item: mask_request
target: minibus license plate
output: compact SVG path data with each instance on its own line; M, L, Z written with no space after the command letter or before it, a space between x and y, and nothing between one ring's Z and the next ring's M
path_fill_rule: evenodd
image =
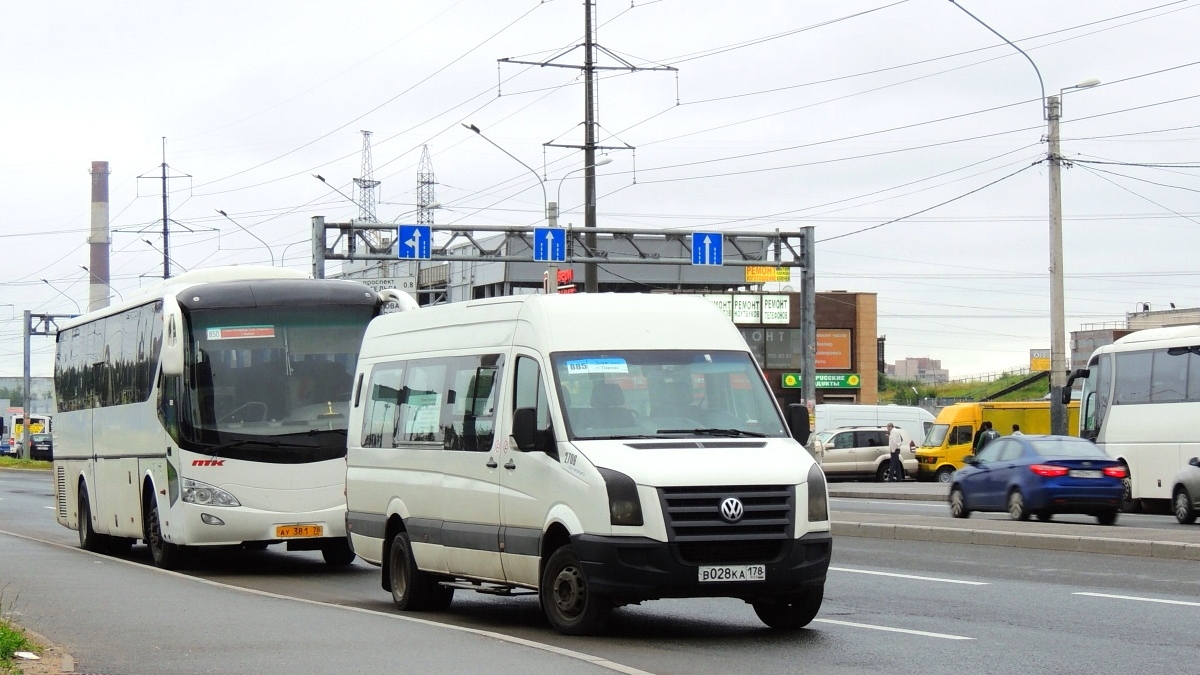
M723 566L699 566L699 582L706 582L765 581L765 565L727 565Z
M1079 478L1100 478L1103 473L1099 470L1070 470L1069 473L1070 477Z
M320 537L324 534L322 525L281 525L275 527L275 536L278 538L299 538Z

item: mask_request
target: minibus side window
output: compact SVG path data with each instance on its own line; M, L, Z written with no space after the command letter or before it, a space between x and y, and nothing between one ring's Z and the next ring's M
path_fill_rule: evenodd
M524 450L543 451L553 457L557 457L554 447L547 393L541 377L538 363L535 359L525 356L518 356L516 363L513 411L523 408L532 408L536 410L537 429L535 447L521 449Z
M403 379L403 363L388 363L376 366L372 371L368 385L363 417L362 447L372 448L393 447L394 432L396 425Z

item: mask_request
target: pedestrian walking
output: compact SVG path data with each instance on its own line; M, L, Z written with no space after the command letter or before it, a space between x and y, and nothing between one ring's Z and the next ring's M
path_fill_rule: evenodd
M885 480L894 481L904 481L904 476L903 468L900 456L902 446L904 441L903 434L899 428L895 427L891 422L886 425L889 443L889 467Z

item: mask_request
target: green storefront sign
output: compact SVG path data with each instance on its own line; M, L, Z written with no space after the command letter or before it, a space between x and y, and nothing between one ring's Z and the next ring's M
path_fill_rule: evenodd
M820 389L861 388L861 377L856 373L838 373L836 374L817 374L815 380L815 387ZM782 373L781 388L802 388L802 373Z

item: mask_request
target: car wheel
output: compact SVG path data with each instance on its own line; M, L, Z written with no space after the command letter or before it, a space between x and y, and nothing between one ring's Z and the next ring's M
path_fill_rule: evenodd
M1173 502L1173 513L1180 524L1191 524L1195 522L1197 514L1194 509L1192 500L1186 488L1181 486L1176 493Z
M343 538L329 543L321 549L322 556L327 565L332 566L346 566L352 563L357 556L350 546L347 539Z
M1110 526L1115 524L1117 520L1119 512L1117 509L1096 514L1096 517L1099 524L1103 526Z
M751 603L756 614L764 624L773 629L784 631L793 631L801 629L811 623L819 611L823 600L823 585L808 590L803 594L785 602L757 602Z
M106 546L105 538L95 532L91 524L92 516L90 509L90 503L85 485L81 483L79 487L78 500L78 522L77 526L80 548L93 552L101 552L105 550Z
M883 482L887 479L889 471L889 465L887 461L881 463L877 469L875 475L875 482Z
M393 601L400 610L409 611L444 610L452 602L454 589L440 586L437 579L419 570L412 552L409 535L405 532L400 532L391 539L388 546L388 568Z
M952 517L959 518L968 518L972 512L966 506L965 496L960 486L954 486L951 490L949 498L949 504Z
M542 574L539 592L542 609L552 626L560 633L570 635L588 635L600 633L606 624L613 606L607 598L591 592L585 579L580 561L570 545L564 545L554 552L546 563Z
M173 570L179 568L182 564L184 555L182 547L166 541L162 534L157 500L152 495L148 500L146 511L144 527L146 544L151 553L154 565L162 569Z
M1030 514L1024 503L1023 496L1019 490L1015 489L1010 492L1007 503L1007 509L1012 520L1023 521L1028 521Z
M937 471L936 476L937 480L942 483L947 483L951 482L954 470L948 467L943 467Z
M1042 522L1048 522L1052 519L1053 515L1050 511L1041 510L1043 511L1038 511L1035 515L1037 519Z

